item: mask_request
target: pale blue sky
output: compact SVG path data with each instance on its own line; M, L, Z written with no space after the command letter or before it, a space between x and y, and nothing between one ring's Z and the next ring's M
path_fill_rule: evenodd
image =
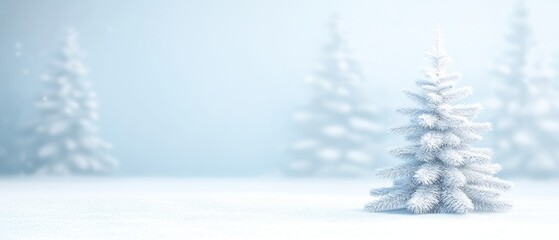
M516 1L497 0L357 1L246 0L242 1L209 0L203 1L142 1L132 0L110 1L88 0L0 0L0 77L2 86L2 111L9 113L19 112L25 116L26 102L13 102L29 100L52 50L66 27L72 27L79 32L81 45L88 53L85 61L91 71L89 77L99 94L102 137L115 145L114 154L122 163L121 174L180 175L258 175L273 172L286 157L276 152L291 136L289 110L296 104L303 101L308 91L302 79L312 71L322 45L326 40L326 25L329 14L338 13L342 20L341 25L369 82L368 91L371 100L378 99L378 94L383 94L382 107L395 108L409 104L399 90L413 87L414 80L421 77L420 69L427 64L424 56L430 45L432 29L438 24L445 32L448 50L455 63L453 69L462 72L464 84L476 86L476 101L490 93L485 84L492 81L486 69L501 53L509 18ZM527 1L531 13L530 20L542 52L551 53L559 50L559 29L552 24L558 22L559 2L550 0ZM16 57L16 43L21 43L21 57Z

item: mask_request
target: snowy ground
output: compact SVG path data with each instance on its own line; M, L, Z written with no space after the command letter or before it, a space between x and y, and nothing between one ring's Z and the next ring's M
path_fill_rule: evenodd
M514 201L515 207L512 212L497 214L437 215L410 215L403 213L369 213L362 211L362 206L372 199L367 194L369 188L387 184L372 180L299 180L263 179L70 179L0 179L0 239L194 239L321 239L476 239L559 239L559 182L517 182L515 188L507 197Z

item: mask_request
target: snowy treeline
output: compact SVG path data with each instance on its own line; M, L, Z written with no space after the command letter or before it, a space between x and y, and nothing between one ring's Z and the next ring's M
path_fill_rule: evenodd
M17 79L1 79L0 100L0 173L89 174L110 172L118 163L106 153L111 146L101 139L97 132L98 123L96 95L86 77L86 69L81 60L83 55L78 46L75 33L68 33L52 64L49 72L35 82L40 86L40 93L35 104L7 95L32 94L34 86L27 88L28 83ZM359 66L353 59L344 35L335 16L329 24L329 39L322 50L317 68L307 80L310 92L308 102L292 111L293 131L297 136L288 144L283 169L288 175L301 176L370 176L374 168L386 166L392 160L386 157L387 128L389 111L384 111L384 107L390 104L373 92L365 90L368 83L365 79ZM525 4L521 1L513 15L509 33L506 37L506 49L491 72L494 81L487 81L487 86L498 85L489 96L481 96L488 109L485 114L493 124L494 130L487 136L494 153L494 161L503 166L502 176L510 177L549 178L559 176L559 56L554 67L547 61L551 57L539 55L528 19L529 15ZM27 56L34 61L43 54L22 54L22 39L9 39L15 41L16 57ZM36 72L22 66L4 66L8 70L18 71L29 78L35 77ZM389 70L377 76L389 75L398 70L399 63L384 66ZM360 36L360 41L370 35L376 37L385 33L374 29ZM25 91L10 90L10 85L16 83L26 87ZM220 71L219 67L211 66L207 72L201 71L195 74L206 74ZM423 124L430 124L437 119L422 115ZM160 54L159 50L145 52L133 50L140 54ZM164 68L159 73L176 74ZM230 161L242 161L232 156ZM24 131L18 128L25 123ZM400 99L390 98L391 103ZM474 56L482 60L486 56ZM136 74L146 76L143 71ZM229 95L237 91L227 91ZM136 151L131 146L128 151ZM286 138L277 141L287 142ZM200 156L207 154L202 150ZM431 141L438 141L435 136ZM278 154L272 151L268 154Z
M312 87L312 97L308 103L293 113L293 119L299 136L288 149L290 159L286 167L286 172L291 175L342 176L352 176L369 175L372 170L382 164L385 150L382 141L385 135L385 127L383 121L382 111L368 101L365 96L372 94L364 92L364 78L356 62L351 58L348 46L338 25L338 19L333 17L329 25L330 40L322 49L322 55L316 71L308 80L308 84Z
M495 124L495 130L493 139L496 159L503 167L503 174L507 176L520 176L536 178L553 177L559 177L559 92L557 86L558 79L554 79L551 68L545 61L545 57L536 54L532 32L527 19L528 14L525 5L521 2L515 10L512 21L512 28L506 39L509 47L494 72L499 80L495 96L490 102L489 109Z
M393 130L404 135L410 144L406 146L394 149L390 152L396 157L403 159L405 163L379 171L379 176L394 179L393 187L374 189L370 193L381 198L365 206L368 211L380 211L406 209L414 213L465 213L473 211L502 211L510 208L510 204L497 199L502 193L510 188L511 184L493 176L501 167L497 164L491 164L491 150L471 146L482 139L480 134L491 129L491 123L478 123L471 120L481 112L482 106L478 104L462 104L457 102L472 93L472 88L456 86L460 74L448 72L447 68L451 61L444 49L440 30L436 29L434 46L429 53L429 57L432 62L432 67L424 71L425 79L416 81L420 91L405 91L406 95L419 105L416 107L400 109L400 113L410 117L410 124Z
M495 131L488 136L495 151L495 160L503 166L502 176L522 176L536 178L555 177L559 176L559 95L559 68L554 71L546 60L546 56L536 54L532 32L527 21L527 10L523 2L520 2L514 13L512 21L512 31L506 37L508 49L498 65L493 71L500 80L494 95L487 102L490 118L495 124ZM353 134L363 134L364 131L353 129L348 119L355 115L346 109L360 109L351 105L366 103L360 94L360 82L351 79L362 79L358 69L347 57L347 48L337 28L332 27L332 41L324 48L322 61L317 72L309 81L314 91L313 99L307 106L295 112L294 118L301 136L290 148L292 160L287 167L290 173L304 175L334 175L368 167L353 161L349 154L343 153L356 148L357 143L347 139ZM370 126L377 126L377 131L364 134L378 141L383 139L382 130L385 124L380 121L380 112L372 115L360 114L361 118L371 122ZM343 100L343 94L337 94L335 90L341 86L344 90L352 89L351 97ZM385 164L376 144L376 160L370 162L377 166ZM341 82L350 84L346 86L336 85ZM352 103L344 105L338 103L344 101ZM359 84L351 84L353 80Z
M88 174L105 173L113 169L117 164L116 160L109 156L106 152L110 145L101 140L97 135L97 102L95 92L91 89L91 85L85 78L87 71L81 60L83 53L79 47L76 32L68 31L64 40L52 63L51 73L42 77L42 89L35 105L38 117L24 131L24 135L20 141L21 150L15 164L17 171L32 174Z

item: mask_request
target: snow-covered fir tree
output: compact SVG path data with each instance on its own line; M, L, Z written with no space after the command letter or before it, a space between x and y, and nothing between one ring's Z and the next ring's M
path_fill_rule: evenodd
M299 136L288 149L290 160L286 167L287 174L302 176L360 176L368 174L382 163L384 153L375 149L379 149L383 136L384 127L381 120L382 116L378 108L370 104L363 96L364 78L356 62L351 58L349 49L338 26L338 19L334 16L329 23L330 41L322 48L322 55L316 71L307 81L312 88L312 96L308 103L293 113L293 119Z
M26 172L40 174L97 174L110 172L118 162L106 153L110 145L101 140L97 134L97 123L98 117L96 95L89 82L85 80L86 69L81 60L83 54L78 45L76 32L69 30L66 35L61 47L54 60L51 74L42 78L43 86L41 95L36 104L39 118L28 131L28 136L24 141L24 151L21 156L24 162Z
M527 10L523 2L520 2L513 16L512 31L506 38L509 47L495 71L499 80L495 96L489 108L495 125L493 143L496 154L496 158L503 166L503 176L520 176L536 178L549 177L559 177L559 120L559 106L557 99L557 89L553 85L550 67L543 61L543 57L536 54L531 30L527 21Z
M420 91L405 91L407 95L419 105L416 107L400 109L399 112L410 117L409 125L393 129L396 133L404 134L410 145L394 149L390 153L405 161L401 165L380 170L379 176L394 179L392 187L375 189L371 190L371 195L380 197L364 207L369 211L381 211L405 209L417 214L428 213L465 213L475 211L503 211L509 209L512 205L497 198L511 187L511 183L499 179L493 176L500 170L500 165L490 163L491 155L490 149L471 146L482 139L480 134L491 129L491 124L473 122L473 118L481 112L482 106L478 104L462 104L458 102L472 93L471 87L460 87L456 85L460 74L447 72L447 68L451 60L443 47L442 38L439 28L435 34L435 43L429 54L433 67L425 70L425 79L416 81Z

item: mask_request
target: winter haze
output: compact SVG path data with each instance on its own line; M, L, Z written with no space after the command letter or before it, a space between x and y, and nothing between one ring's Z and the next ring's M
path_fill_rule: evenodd
M40 89L40 76L48 72L48 64L67 28L73 28L79 35L79 41L86 54L83 60L89 71L87 80L91 81L98 96L100 135L114 146L110 153L120 161L119 175L222 176L254 176L279 174L280 166L290 157L283 152L295 135L291 120L292 110L308 100L311 90L304 80L312 73L320 57L321 47L329 41L328 22L333 13L340 17L339 25L344 33L353 57L361 68L365 81L363 92L373 103L386 110L388 147L402 143L402 137L389 133L388 129L407 120L395 114L395 109L412 104L400 91L414 86L415 80L422 77L421 69L427 66L426 52L431 45L433 28L438 25L444 30L447 49L455 62L451 68L462 73L461 84L473 86L475 92L467 101L482 102L493 94L490 88L496 80L490 70L506 48L505 42L516 1L290 1L128 1L28 1L4 1L0 1L0 51L2 142L6 143L18 132L12 127L24 123L35 115L33 104ZM525 2L530 13L528 19L537 43L537 50L551 62L559 49L559 29L550 26L557 21L558 1L533 0ZM490 118L487 110L480 115L482 119Z
M559 239L559 27L559 0L423 0L320 1L304 0L199 0L130 0L110 1L88 0L0 0L0 239L334 239Z

